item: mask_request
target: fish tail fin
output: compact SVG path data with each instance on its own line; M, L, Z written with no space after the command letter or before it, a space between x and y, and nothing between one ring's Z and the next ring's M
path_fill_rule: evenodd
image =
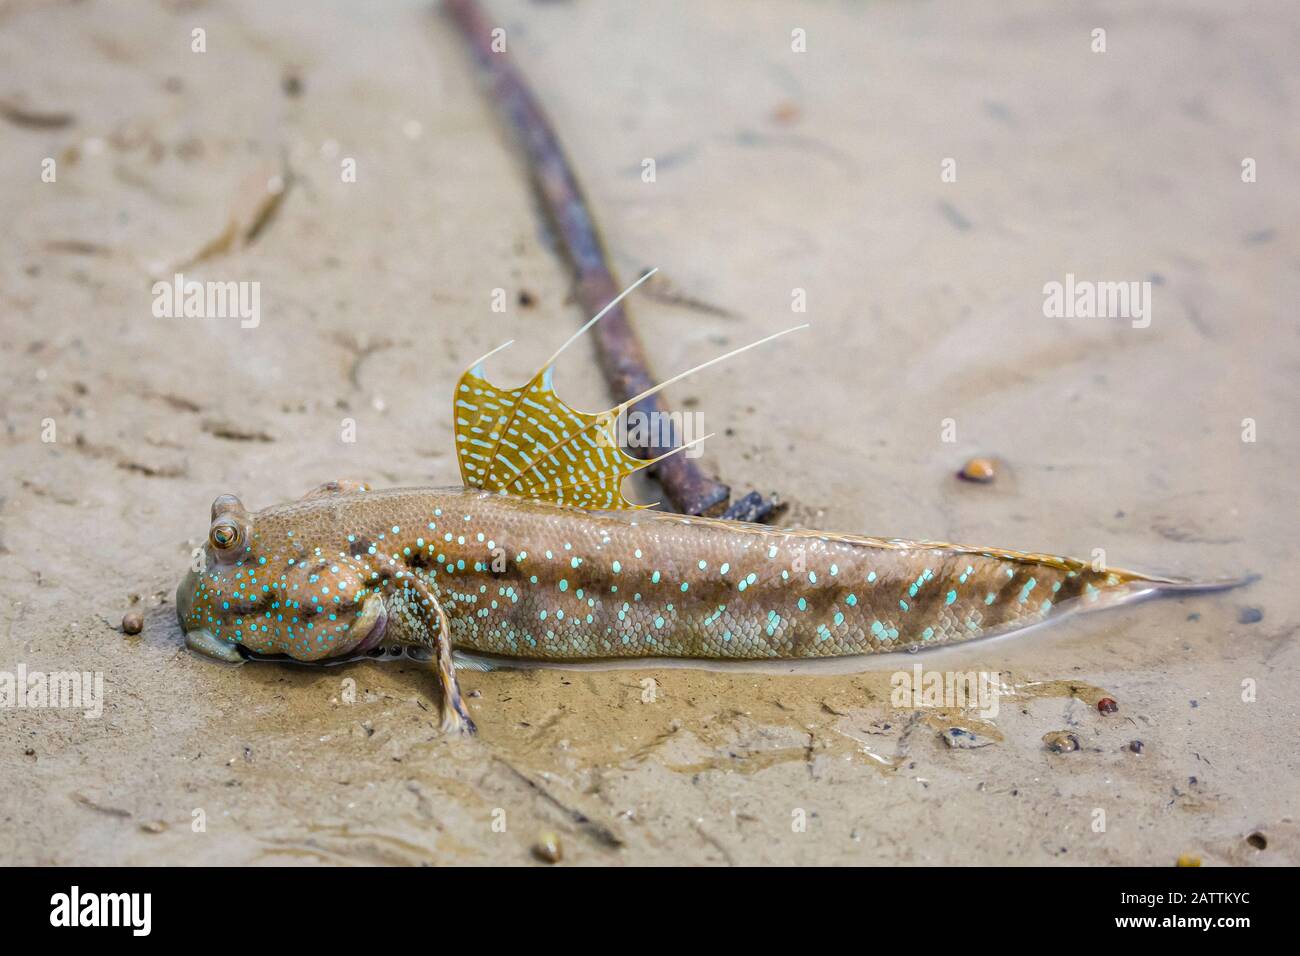
M1186 594L1207 593L1231 590L1249 585L1260 578L1260 574L1249 574L1237 577L1202 580L1156 576L1118 569L1110 569L1121 578L1122 583L1127 584L1136 590L1150 590L1162 594Z

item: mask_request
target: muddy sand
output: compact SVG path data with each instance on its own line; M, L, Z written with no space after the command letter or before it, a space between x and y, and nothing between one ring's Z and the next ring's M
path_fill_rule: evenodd
M390 485L459 483L450 441L449 385L470 359L513 337L492 367L499 381L523 380L583 319L514 154L451 27L423 4L17 3L0 5L0 348L5 376L0 496L0 670L102 674L102 715L69 708L0 709L0 859L8 863L531 863L540 832L558 834L565 864L1171 864L1184 853L1213 866L1300 863L1297 805L1296 393L1300 288L1297 9L1282 0L1239 12L1209 1L1142 7L1115 3L631 4L492 2L492 9L566 145L624 278L657 264L664 274L631 308L662 376L791 323L792 290L804 289L810 330L673 387L668 398L716 432L701 463L737 488L778 492L789 505L778 524L1058 552L1195 578L1260 573L1247 590L1142 604L946 655L881 659L846 668L543 670L462 674L481 733L471 741L440 737L432 676L409 659L324 668L214 664L183 649L172 596L220 492L258 509L339 477ZM920 662L928 669L992 672L1003 690L997 715L891 702L891 674ZM156 317L151 283L178 271L201 281L258 282L260 321ZM1043 286L1067 279L1150 282L1150 321L1045 317ZM607 398L587 344L563 357L557 386L580 408ZM953 472L977 453L1002 463L994 484L961 483ZM1079 749L1056 753L1043 739L1064 732ZM120 621L142 611L143 633L124 636Z

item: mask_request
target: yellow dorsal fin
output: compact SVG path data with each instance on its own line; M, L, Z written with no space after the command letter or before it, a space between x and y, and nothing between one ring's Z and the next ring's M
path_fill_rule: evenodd
M795 329L786 330L706 362L608 410L596 413L580 412L557 397L552 384L554 362L569 345L657 270L650 270L569 338L528 382L517 388L503 389L487 381L482 362L511 343L497 347L473 364L457 381L453 410L458 462L465 487L594 510L613 510L643 508L623 497L621 488L624 477L704 441L709 435L650 460L641 460L624 451L617 438L616 421L628 408L681 378Z

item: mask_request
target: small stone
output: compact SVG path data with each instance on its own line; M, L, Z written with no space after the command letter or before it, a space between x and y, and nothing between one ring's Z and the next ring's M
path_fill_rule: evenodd
M993 743L991 739L977 734L963 727L955 726L942 730L939 735L946 745L952 749L975 749L987 746Z
M1105 715L1110 715L1118 712L1118 704L1113 698L1105 697L1098 701L1097 708L1100 714Z
M139 828L144 832L156 834L164 832L167 828L167 824L164 821L157 820L142 823Z
M1261 832L1257 831L1251 833L1247 838L1247 843L1254 848L1258 850L1264 850L1267 846L1267 837Z
M1080 742L1076 734L1066 731L1053 731L1044 735L1042 739L1049 750L1054 753L1065 753L1080 750Z
M1201 858L1190 854L1184 854L1179 856L1176 862L1176 867L1201 867Z
M536 297L528 290L524 289L519 291L518 296L518 302L521 307L530 308L536 304Z
M549 863L558 863L563 858L562 846L559 835L553 831L543 831L538 836L537 840L532 849L533 854L540 860Z
M137 611L130 611L123 616L121 626L122 630L125 634L132 635L141 633L143 626L143 615Z
M789 101L782 101L772 111L771 116L772 122L782 125L791 125L799 121L801 117L801 109L797 104Z
M1260 609L1251 607L1244 607L1240 609L1238 616L1238 622L1242 624L1251 624L1259 622L1263 619L1263 613Z
M1142 754L1144 751L1144 744L1141 740L1135 739L1128 743L1128 749L1135 754Z
M958 473L958 477L964 480L981 483L990 483L996 478L996 464L993 459L977 457L968 460Z

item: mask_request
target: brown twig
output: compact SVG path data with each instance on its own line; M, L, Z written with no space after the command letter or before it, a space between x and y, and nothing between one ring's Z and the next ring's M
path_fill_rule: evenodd
M623 287L614 278L592 215L547 118L506 52L493 51L492 25L475 0L446 0L445 5L487 79L493 101L509 124L524 151L539 200L550 219L575 276L577 298L588 315L596 313L616 297ZM705 474L693 460L680 453L659 463L653 472L678 512L697 515L723 513L724 517L759 521L773 512L776 503L754 491L728 508L730 487ZM644 349L621 304L610 311L592 331L602 371L617 399L628 399L657 384L649 369ZM665 446L630 449L640 457L653 457L678 445L675 430L668 429ZM666 411L658 395L633 405L632 412L650 413Z

